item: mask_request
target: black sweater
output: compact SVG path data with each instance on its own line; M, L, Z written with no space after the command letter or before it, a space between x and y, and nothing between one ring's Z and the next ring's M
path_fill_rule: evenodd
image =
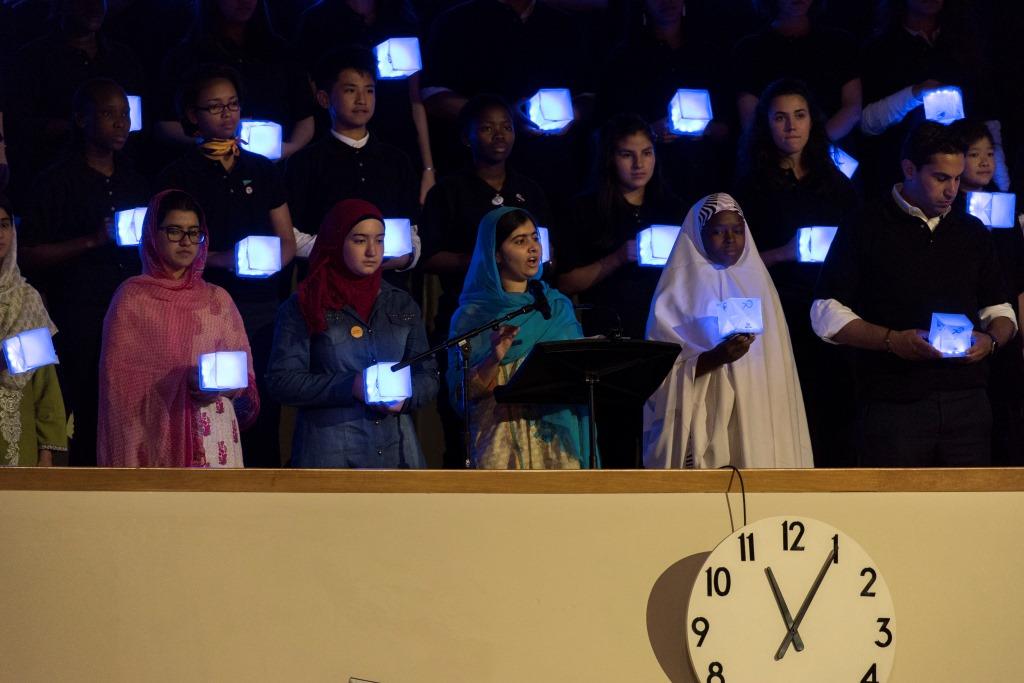
M954 210L947 214L932 233L921 219L906 214L891 197L869 206L841 224L820 276L815 299L837 299L866 321L896 330L930 328L932 312L965 314L979 328L979 310L1010 301L990 234L978 220ZM890 353L861 350L858 355L858 377L862 397L868 400L915 401L934 390L955 390L985 387L987 380L988 362L968 364L949 359L919 362L905 361Z

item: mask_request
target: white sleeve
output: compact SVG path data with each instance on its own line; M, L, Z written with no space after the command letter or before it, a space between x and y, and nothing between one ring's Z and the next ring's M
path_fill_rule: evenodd
M1001 133L1001 124L999 120L987 120L985 124L992 136L994 141L994 151L995 169L993 179L1001 192L1008 192L1010 187L1010 178Z
M297 228L293 227L293 232L296 244L296 257L308 259L314 244L316 240L316 236L301 232Z
M990 306L980 310L978 315L983 329L987 329L995 318L1001 317L1005 317L1009 319L1013 322L1016 330L1018 325L1013 306L1009 303L997 304L999 305Z
M396 272L404 272L412 270L419 262L421 255L421 239L418 234L418 226L412 224L411 229L411 241L413 246L412 259L410 263L406 268L400 269Z
M812 304L810 311L811 322L813 330L820 338L829 343L833 343L832 338L849 323L860 318L851 309L834 299L817 299Z
M913 95L913 86L908 86L903 89L879 100L864 106L861 119L861 131L869 135L878 135L899 122L914 109L923 103L923 99Z

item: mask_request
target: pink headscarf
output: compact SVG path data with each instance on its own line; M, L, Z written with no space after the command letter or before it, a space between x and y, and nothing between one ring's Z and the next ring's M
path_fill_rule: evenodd
M125 467L187 467L204 460L198 420L198 406L190 396L198 381L198 355L216 351L246 351L249 361L249 387L232 398L240 427L249 427L260 411L250 347L239 313L226 291L204 281L202 275L208 252L208 240L200 244L196 258L179 280L170 278L157 251L157 240L168 239L157 227L160 208L166 200L190 199L185 193L171 189L154 196L148 208L140 245L143 274L126 280L116 292L105 319L100 367L99 412L97 455L99 465ZM198 212L202 233L209 235L202 212Z

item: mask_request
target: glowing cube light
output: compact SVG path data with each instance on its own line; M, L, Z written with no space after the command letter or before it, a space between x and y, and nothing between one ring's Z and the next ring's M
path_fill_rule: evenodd
M140 244L142 231L148 207L139 207L115 212L114 216L116 243L120 246L134 247Z
M798 228L798 262L805 263L823 263L837 231L837 227L831 226L812 226Z
M282 128L280 124L271 121L259 120L241 120L239 139L242 148L250 152L258 154L272 160L280 159L282 155Z
M400 79L408 77L422 69L422 62L419 41L417 37L395 37L387 40L374 47L374 54L377 61L377 74L379 79Z
M527 101L527 115L530 121L541 131L547 133L555 133L560 132L567 128L574 118L574 112L570 90L564 89L541 89Z
M856 170L859 165L858 161L842 149L834 145L830 147L832 159L837 168L848 178L852 178Z
M681 228L677 226L665 225L653 225L639 232L637 236L637 249L638 265L646 266L662 267L666 264L675 243L679 235Z
M246 388L248 384L247 354L243 351L223 351L199 355L199 372L200 388L205 391L225 391Z
M3 350L9 373L14 374L19 374L31 371L43 366L58 363L49 329L45 327L24 331L12 337L3 340Z
M142 111L142 100L140 96L134 95L128 95L127 98L129 104L130 116L130 127L129 132L134 132L142 130L143 126Z
M964 357L972 343L973 325L969 318L961 314L933 313L928 339L929 343L946 357Z
M697 136L701 135L713 117L710 96L708 90L678 89L670 101L668 118L670 130L677 135Z
M761 300L757 298L730 298L714 304L718 322L719 334L723 337L735 334L758 334L763 333L763 322Z
M384 253L384 258L391 258L403 256L413 252L411 219L403 218L385 218Z
M278 236L250 236L238 242L235 249L236 274L240 277L247 278L265 278L281 271L281 242Z
M364 379L366 403L389 403L406 399L412 396L412 382L410 368L406 367L396 372L392 372L390 368L398 361L377 363L364 370Z
M1016 227L1015 194L1010 193L968 192L967 197L968 212L979 219L987 226L991 228L1011 228Z
M538 238L541 245L541 263L551 263L552 255L549 232L548 228L538 226L537 228Z
M924 95L925 118L946 125L965 117L961 89L956 87L944 87L927 91Z

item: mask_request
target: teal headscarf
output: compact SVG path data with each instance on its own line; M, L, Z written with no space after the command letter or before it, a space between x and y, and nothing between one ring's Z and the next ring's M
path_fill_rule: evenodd
M502 207L489 212L480 222L474 251L459 300L459 306L451 321L450 336L458 335L533 302L532 294L507 292L503 289L495 258L498 247L496 243L496 225L503 216L513 211L524 211L513 207ZM582 338L582 330L573 312L573 306L567 297L542 281L540 270L534 279L540 281L551 308L551 319L545 320L537 310L512 319L507 324L519 327L516 339L502 361L502 365L512 363L527 355L537 342L576 339ZM581 468L589 467L589 443L585 421L577 409L558 406L540 406L539 427L540 437L549 442L557 436L561 442L580 462ZM457 406L456 391L461 381L461 357L458 349L451 349L446 377L453 406ZM471 365L477 365L491 350L490 329L471 339Z

